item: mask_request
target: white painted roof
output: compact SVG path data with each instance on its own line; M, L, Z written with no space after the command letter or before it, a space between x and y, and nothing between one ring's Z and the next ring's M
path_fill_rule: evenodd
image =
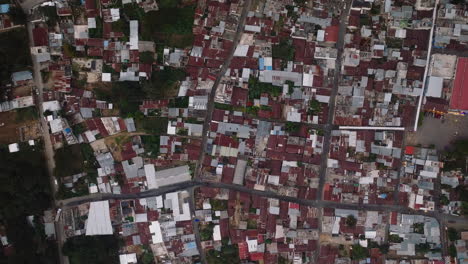
M113 231L111 223L109 208L109 203L106 199L106 201L91 202L89 212L88 218L86 224L86 235L112 235Z

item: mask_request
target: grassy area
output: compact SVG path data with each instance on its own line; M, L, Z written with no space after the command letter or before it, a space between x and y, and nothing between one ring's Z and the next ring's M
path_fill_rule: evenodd
M240 106L236 106L228 104L219 103L215 102L215 107L216 109L232 111L237 111L244 112L246 111L245 107Z
M167 133L168 119L167 117L148 117L143 119L136 122L138 130L142 130L148 133L150 133L154 135L160 135L165 134Z
M16 110L17 113L16 118L16 122L20 123L34 120L38 118L38 113L37 109L33 106L25 108L20 108Z
M28 69L31 64L30 50L27 31L23 28L18 28L2 33L0 40L0 83L10 82L11 74L14 72Z
M387 39L386 37L386 43L388 48L401 48L403 44L403 40L398 38L392 38L388 37Z
M212 210L219 211L227 210L228 201L226 200L210 199L210 203L212 208Z

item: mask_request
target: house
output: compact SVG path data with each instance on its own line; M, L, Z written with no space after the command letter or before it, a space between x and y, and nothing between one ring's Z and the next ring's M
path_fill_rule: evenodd
M158 171L155 171L155 166L152 164L145 164L144 168L147 181L147 185L148 189L156 189L165 186L192 180L191 179L191 175L189 169L187 165L177 167Z
M29 81L33 80L33 77L32 72L28 71L21 71L19 72L14 72L11 77L11 79L13 83L14 86L18 86L27 84Z

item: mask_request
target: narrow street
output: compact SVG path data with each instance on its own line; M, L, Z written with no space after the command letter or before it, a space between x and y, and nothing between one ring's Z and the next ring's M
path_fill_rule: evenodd
M202 173L201 169L205 151L205 147L207 142L210 124L212 117L214 109L214 98L216 94L216 91L222 79L229 67L238 43L239 43L241 36L244 31L245 21L251 4L251 0L244 0L244 3L241 15L240 15L235 36L234 35L233 43L234 43L228 56L224 62L222 66L217 75L208 98L207 108L205 118L204 125L203 123L202 141L200 155L195 172L194 179L201 179Z
M325 126L322 153L321 158L321 164L319 174L319 182L317 194L317 201L323 201L323 191L327 175L327 164L331 141L331 133L334 127L333 125L338 88L341 77L341 70L343 57L344 43L344 38L346 33L347 23L353 0L346 0L343 5L343 9L340 18L338 41L336 45L337 53L337 58L335 62L335 65L333 81L333 86L330 97L327 123ZM323 214L323 210L318 210L317 218L319 223L322 223ZM317 257L320 256L320 247L317 248ZM320 224L318 232L322 232ZM318 259L316 259L317 263Z
M331 91L327 124L325 126L324 132L325 134L323 142L321 166L319 176L319 183L317 195L318 200L323 200L323 188L326 180L327 162L329 154L330 145L331 137L331 132L334 127L333 123L334 119L335 107L336 98L338 91L339 82L341 78L341 70L343 57L344 43L344 39L346 32L348 16L352 5L352 0L347 0L344 4L344 9L341 15L340 19L340 23L338 41L336 45L337 53L337 58L335 62L334 76L333 83L333 88Z

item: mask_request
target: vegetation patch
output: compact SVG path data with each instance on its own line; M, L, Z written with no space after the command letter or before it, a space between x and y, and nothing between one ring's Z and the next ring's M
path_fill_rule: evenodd
M90 264L119 263L119 251L122 241L116 236L112 235L90 236L81 235L69 238L64 244L62 250L64 255L68 256L71 264L79 264L86 263Z
M195 5L182 5L181 0L174 0L163 4L159 2L159 10L146 13L142 21L142 39L147 40L152 40L158 43L164 43L165 45L183 48L191 45L193 41L193 37L192 30L194 18Z
M272 55L274 59L279 59L287 61L292 61L294 58L295 49L294 48L290 42L285 40L282 40L279 44L275 45L272 46Z
M28 36L27 31L23 28L17 28L12 30L8 31L2 33L2 37L0 39L0 82L2 83L9 82L11 77L11 73L18 71L27 70L31 64L31 59Z
M141 136L141 137L144 147L146 155L150 157L156 157L159 155L160 143L160 136L153 135L149 135L147 136Z
M0 182L0 223L6 226L6 235L10 243L14 246L15 250L13 255L6 258L0 251L0 259L8 259L7 263L54 263L56 256L56 245L52 242L46 241L43 225L38 221L34 221L36 227L32 227L27 221L27 216L34 215L38 219L42 215L43 211L49 208L51 200L49 177L45 166L46 162L43 156L40 144L33 147L26 144L20 144L21 151L16 153L10 153L6 147L0 147Z
M249 88L248 93L250 101L251 100L260 98L262 93L267 93L271 96L275 97L280 95L282 92L282 87L276 86L269 83L264 83L259 81L258 78L252 77L249 80Z
M160 99L164 98L173 97L177 95L180 81L184 80L187 74L182 69L178 69L170 67L164 67L164 69L159 71L153 72L152 76L150 81L143 84L143 90L146 95L151 98Z
M148 133L150 133L154 135L162 135L167 133L168 119L167 117L148 117L141 120L138 120L136 124L138 129L138 130L142 130Z

